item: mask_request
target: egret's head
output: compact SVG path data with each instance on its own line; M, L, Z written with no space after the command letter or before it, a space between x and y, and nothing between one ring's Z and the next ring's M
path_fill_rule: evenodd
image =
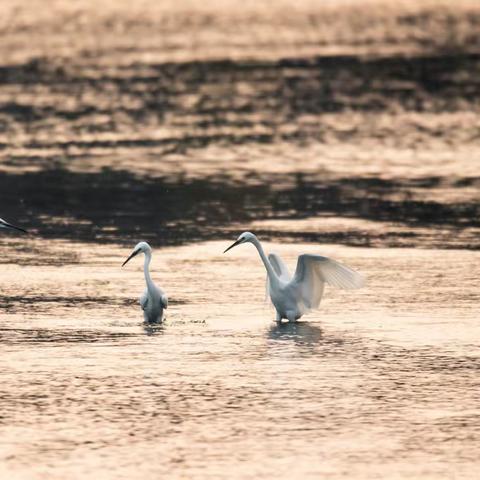
M24 233L28 233L27 231L22 228L15 226L11 224L0 218L0 228L9 229L11 229L23 232Z
M227 248L224 252L225 253L229 250L238 245L249 242L252 243L257 240L256 237L253 233L249 232L245 232L241 234L240 234L238 238L231 246Z
M131 254L122 265L122 267L127 263L134 257L140 253L142 252L145 253L149 253L151 252L151 248L148 243L144 242L139 242L134 248Z

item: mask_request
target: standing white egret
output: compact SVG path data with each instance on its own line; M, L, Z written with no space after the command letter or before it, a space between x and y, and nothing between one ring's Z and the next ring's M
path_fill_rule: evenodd
M225 253L232 248L243 243L252 243L258 251L267 271L267 292L276 310L276 321L279 322L284 318L291 322L297 320L307 312L318 307L323 294L325 283L343 289L356 289L362 287L365 281L362 275L346 266L341 264L330 258L318 255L308 254L303 254L298 257L296 270L292 279L285 264L277 254L272 253L267 257L259 241L255 235L249 232L243 232L233 244L224 251Z
M152 258L152 250L148 243L144 242L140 242L135 247L132 253L122 265L122 267L131 259L141 252L144 252L144 272L146 284L146 288L143 294L140 298L140 304L143 311L144 318L146 322L161 322L163 318L163 310L168 308L168 299L165 293L160 288L155 285L150 276L149 266Z
M0 228L9 229L11 229L23 232L24 233L28 233L27 231L22 228L16 226L11 224L0 218Z

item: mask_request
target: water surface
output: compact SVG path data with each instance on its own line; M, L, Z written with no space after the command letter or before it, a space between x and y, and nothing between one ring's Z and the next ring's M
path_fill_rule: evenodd
M203 478L470 479L478 478L479 413L480 195L479 101L478 7L469 2L393 2L365 1L299 2L194 2L55 2L6 0L0 52L0 215L31 230L30 237L4 232L0 237L0 477L16 480L111 479ZM265 302L265 272L254 249L247 244L222 255L223 250L244 230L256 231L268 251L280 252L293 271L298 253L308 252L334 256L367 275L368 287L351 293L327 289L320 309L295 324L274 324L274 313ZM140 258L119 267L139 240L149 241L154 248L153 275L171 299L164 325L144 325L137 300L144 287Z
M14 264L16 240L6 244L1 287L7 302L2 322L2 416L0 421L3 467L9 478L81 478L94 470L100 478L154 478L160 475L223 478L227 469L232 478L317 478L321 473L335 478L410 477L434 478L471 477L477 463L478 427L478 319L479 259L478 252L396 249L378 250L323 245L322 252L334 255L369 275L369 287L353 293L328 289L321 311L296 324L275 325L273 312L264 302L264 270L252 247L243 246L222 257L223 241L156 250L154 258L154 278L167 287L171 300L165 325L142 325L140 309L133 300L143 288L140 260L121 270L120 264L130 250L120 247L51 241L43 264ZM318 246L286 244L277 249L293 265L297 251L318 251ZM38 248L38 240L27 240L28 248ZM63 266L57 265L56 256L62 257ZM409 288L399 285L400 276Z

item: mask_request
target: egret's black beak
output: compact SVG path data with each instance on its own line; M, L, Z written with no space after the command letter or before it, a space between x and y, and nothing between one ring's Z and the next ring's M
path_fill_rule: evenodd
M235 242L224 251L223 253L225 253L234 247L244 242L241 241L243 240L238 240Z
M139 253L140 253L141 250L135 250L125 261L122 265L122 268L126 264L134 257Z
M19 231L24 233L28 233L25 229L21 228L3 221L2 224L3 225L8 228Z

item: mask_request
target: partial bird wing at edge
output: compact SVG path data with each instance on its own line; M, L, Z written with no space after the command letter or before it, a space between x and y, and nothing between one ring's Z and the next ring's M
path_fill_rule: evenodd
M325 283L338 288L345 289L355 289L360 288L365 285L365 280L362 275L346 266L330 258L318 255L306 254L298 256L297 266L293 280L299 286L303 298L308 308L317 308L320 302L322 296Z
M283 281L288 282L291 278L290 272L285 264L279 255L271 252L268 256L268 259L273 268L275 272ZM266 294L265 301L269 301L270 299L269 278L267 273L266 282Z

